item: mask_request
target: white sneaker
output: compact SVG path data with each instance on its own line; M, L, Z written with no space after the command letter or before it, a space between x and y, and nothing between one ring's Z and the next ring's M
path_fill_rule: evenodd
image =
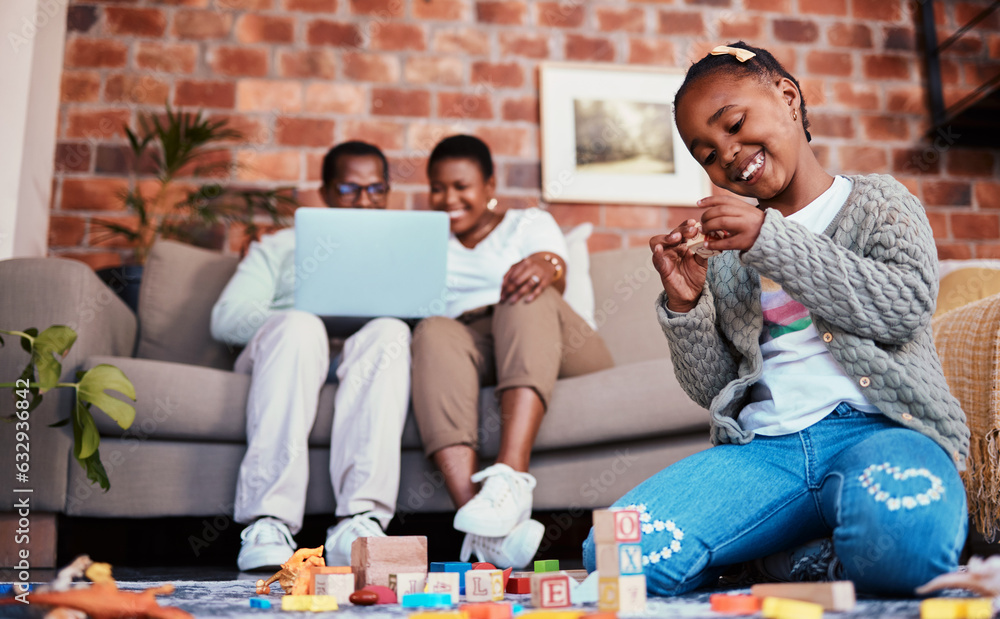
M473 552L479 560L490 563L501 569L511 567L518 569L526 567L534 556L543 538L545 528L540 522L529 519L519 524L507 535L503 537L486 537L466 533L460 553L460 561L468 562Z
M237 562L240 571L251 571L262 570L275 571L294 554L297 546L287 525L278 520L269 517L265 517L257 520L243 530L241 534L242 543Z
M351 566L351 548L355 539L366 537L387 537L377 522L366 514L359 514L350 518L346 518L334 526L328 528L325 546L325 560L327 566Z
M480 491L467 503L457 511L454 520L454 528L460 531L486 537L502 537L507 535L519 524L530 518L532 506L532 491L537 482L532 475L515 471L507 465L497 463L471 476L473 482L484 482Z

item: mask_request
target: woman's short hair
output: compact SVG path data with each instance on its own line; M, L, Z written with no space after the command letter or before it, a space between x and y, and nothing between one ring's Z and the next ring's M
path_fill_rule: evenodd
M494 167L489 147L479 138L468 135L455 135L443 139L435 147L428 158L427 170L429 175L432 167L438 162L449 159L469 159L478 165L484 180L489 180L494 175Z

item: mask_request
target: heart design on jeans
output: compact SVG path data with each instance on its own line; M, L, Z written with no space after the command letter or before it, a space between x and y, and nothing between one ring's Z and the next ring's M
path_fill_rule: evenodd
M934 475L926 468L910 468L903 470L887 462L868 466L858 478L859 482L877 502L885 503L888 511L896 511L902 508L913 509L919 506L927 506L932 502L940 500L945 491L943 484L940 478ZM875 481L875 477L884 477L891 476L894 481L903 482L911 479L920 478L926 479L929 484L929 488L919 494L911 495L895 496L883 489L880 482Z

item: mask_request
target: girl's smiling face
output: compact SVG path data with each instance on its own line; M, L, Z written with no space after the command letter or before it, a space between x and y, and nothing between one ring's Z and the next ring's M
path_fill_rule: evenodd
M767 85L754 77L745 77L734 80L722 80L710 75L695 82L680 100L676 111L678 129L685 144L694 157L705 169L715 185L743 196L756 198L763 203L781 195L795 180L803 147L809 149L800 119L793 119L793 109L798 116L800 95L793 81L780 77Z

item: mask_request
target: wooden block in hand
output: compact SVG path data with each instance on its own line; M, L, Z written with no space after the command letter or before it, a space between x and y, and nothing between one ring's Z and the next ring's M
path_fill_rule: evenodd
M531 601L533 606L537 608L556 608L571 606L571 591L570 578L567 574L560 572L534 573L531 578Z
M642 546L636 543L600 542L596 544L596 569L603 576L612 577L610 576L643 574L642 557Z
M762 599L769 597L796 600L820 604L824 610L836 612L848 612L854 609L856 601L854 585L852 581L838 581L832 582L774 583L759 584L751 586L751 594Z
M396 594L397 598L401 600L403 595L419 593L423 593L426 582L426 573L420 572L391 573L388 578L389 587Z
M457 604L459 601L461 578L465 575L454 572L429 572L426 581L427 587L427 591L431 593L447 593L451 595L453 604Z
M355 575L355 588L360 589L369 585L378 585L388 587L388 577L390 573L426 573L428 568L427 559L427 538L423 536L389 536L387 537L365 537L356 539L352 545L351 557L352 569Z
M467 602L493 602L502 601L504 597L503 571L499 570L472 570L466 573L466 581L465 594Z
M611 509L613 510L594 510L593 515L594 543L613 542L639 543L641 539L641 532L639 514L636 510Z
M598 608L603 611L615 611L621 613L639 613L644 612L646 604L646 588L645 575L636 575L605 577L601 575L598 585Z

